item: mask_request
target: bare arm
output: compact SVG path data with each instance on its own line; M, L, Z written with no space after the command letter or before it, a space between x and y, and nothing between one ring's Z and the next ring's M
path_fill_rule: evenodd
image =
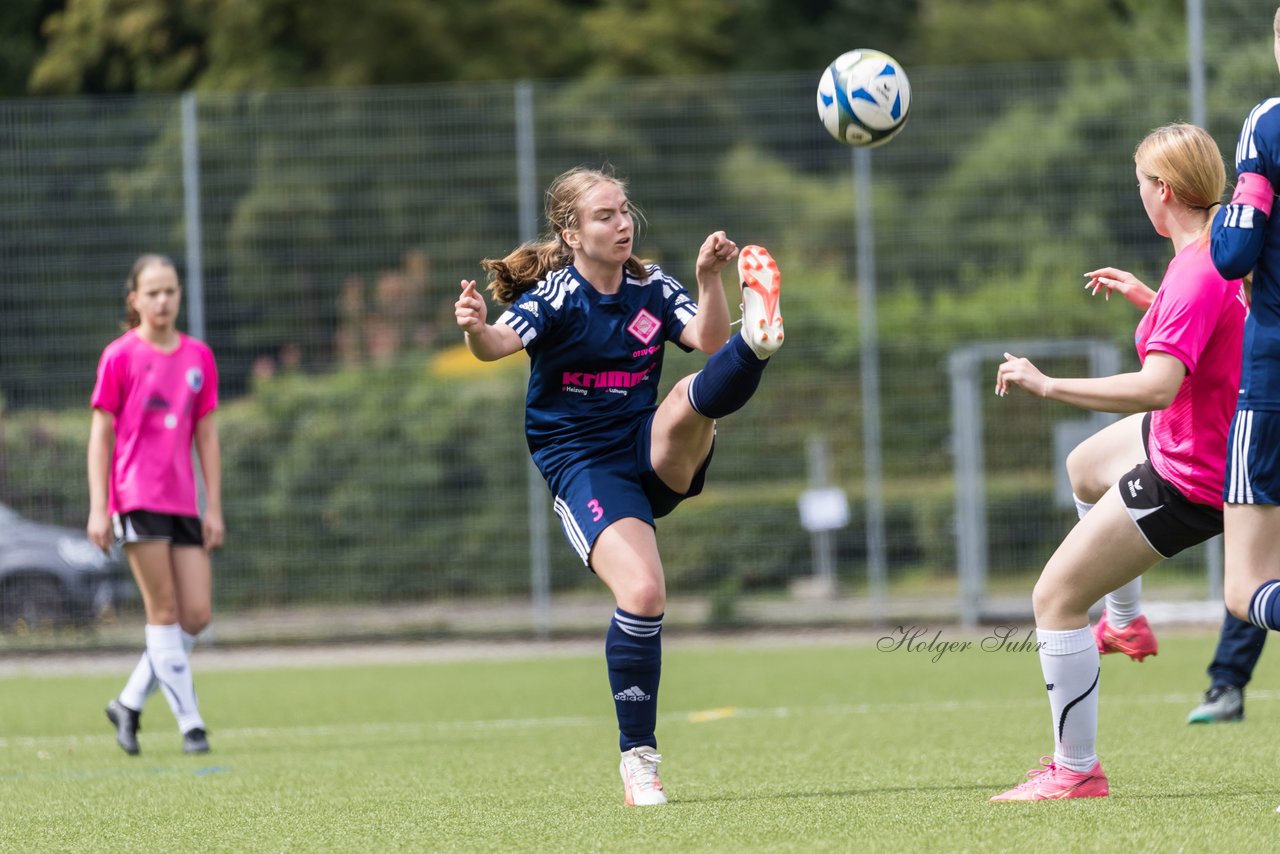
M205 549L209 550L221 547L225 536L221 490L221 461L220 442L214 412L208 412L196 425L195 444L206 489L206 507L202 522Z
M1010 384L1017 385L1032 394L1098 412L1134 413L1164 409L1172 403L1186 374L1186 367L1176 357L1160 352L1150 352L1141 371L1096 378L1054 378L1043 375L1029 360L1006 353L997 373L996 392L1001 395L1006 393Z
M104 551L109 551L114 540L108 509L109 482L111 462L115 439L114 428L114 417L103 409L94 408L92 412L91 428L87 451L87 470L90 507L86 532L89 540Z
M708 354L718 351L729 338L730 328L728 308L722 277L723 268L738 256L739 251L737 245L727 237L722 230L709 235L700 248L696 264L696 275L698 286L698 313L682 332L681 341L684 345Z
M523 349L523 343L517 333L506 325L490 325L486 323L487 306L483 296L477 293L475 280L462 280L461 293L455 304L455 316L457 324L463 331L466 343L471 353L482 361L495 361Z

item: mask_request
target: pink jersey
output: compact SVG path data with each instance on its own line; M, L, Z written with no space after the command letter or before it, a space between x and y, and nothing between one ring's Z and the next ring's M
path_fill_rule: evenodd
M212 351L203 343L180 333L178 347L170 353L162 352L130 330L107 346L101 357L91 405L114 416L115 442L109 482L109 513L139 510L188 516L198 515L192 448L197 421L217 407L218 374Z
M1170 355L1182 362L1188 372L1169 407L1152 413L1149 446L1150 461L1160 475L1177 487L1190 501L1215 507L1222 507L1227 433L1236 406L1241 370L1243 328L1248 309L1240 280L1224 280L1211 263L1207 241L1196 241L1182 249L1170 263L1156 297L1136 329L1136 347L1141 361L1154 351Z

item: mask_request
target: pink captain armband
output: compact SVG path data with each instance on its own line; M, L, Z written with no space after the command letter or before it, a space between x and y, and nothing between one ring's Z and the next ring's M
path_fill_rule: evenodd
M1252 206L1268 218L1275 198L1275 192L1268 178L1258 173L1244 172L1237 175L1237 182L1231 203Z

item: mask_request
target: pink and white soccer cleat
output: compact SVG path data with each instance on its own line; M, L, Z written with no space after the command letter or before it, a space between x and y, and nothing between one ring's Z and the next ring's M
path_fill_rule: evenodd
M1095 641L1100 654L1120 652L1141 663L1145 657L1158 655L1158 642L1145 616L1139 616L1123 629L1110 626L1106 610L1094 628Z
M777 264L765 248L749 244L740 251L738 265L741 284L742 306L742 335L758 358L767 359L781 347L784 338L783 323L779 306L781 277Z
M1055 765L1051 757L1045 756L1039 760L1043 767L1027 771L1029 780L1005 792L990 798L990 802L1031 801L1077 798L1108 797L1110 784L1098 761L1088 772L1078 772Z
M646 806L665 805L667 801L656 767L661 761L661 757L652 746L640 746L621 753L620 772L624 785L625 802L627 806Z

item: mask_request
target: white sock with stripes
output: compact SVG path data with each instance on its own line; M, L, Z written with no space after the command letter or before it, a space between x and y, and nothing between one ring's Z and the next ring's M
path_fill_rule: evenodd
M141 712L146 701L159 687L148 653L144 652L141 656L118 699L125 707ZM196 644L197 637L182 631L182 641L184 650L189 657Z
M1100 670L1100 658L1092 632L1087 625L1080 629L1065 631L1037 630L1037 639L1040 644L1040 658L1053 719L1054 763L1081 773L1089 771L1097 761L1096 751Z
M178 624L161 626L148 624L145 628L147 644L147 652L156 676L177 721L179 730L184 733L195 727L204 728L204 723L199 713L189 661L184 647L181 628Z

